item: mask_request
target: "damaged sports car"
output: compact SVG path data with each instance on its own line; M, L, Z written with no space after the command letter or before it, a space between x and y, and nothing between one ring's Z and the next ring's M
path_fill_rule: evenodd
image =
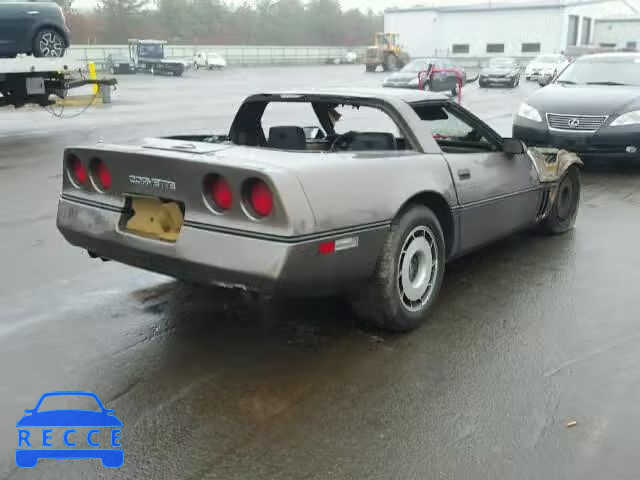
M64 153L62 190L56 224L68 242L97 256L193 282L253 290L268 294L311 296L347 293L358 315L380 327L398 331L414 328L426 319L440 289L447 262L515 232L536 227L551 233L564 233L573 227L580 201L580 159L573 153L551 149L529 149L519 140L504 138L467 110L442 94L411 90L367 89L263 94L250 95L240 107L227 135L189 135L152 139L135 146L102 144L67 148Z

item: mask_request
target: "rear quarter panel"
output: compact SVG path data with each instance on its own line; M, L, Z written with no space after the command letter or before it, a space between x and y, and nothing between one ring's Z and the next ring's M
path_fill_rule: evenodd
M422 192L434 192L440 194L452 208L458 203L449 168L441 154L425 154L410 152L352 153L325 153L320 160L304 166L294 167L309 201L315 218L317 230L323 231L393 219L404 204L413 196Z

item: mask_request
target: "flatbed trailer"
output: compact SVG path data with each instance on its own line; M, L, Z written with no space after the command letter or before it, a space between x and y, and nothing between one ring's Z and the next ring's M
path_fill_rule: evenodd
M54 58L37 58L29 56L20 56L9 59L0 59L0 107L12 105L17 108L29 104L47 106L56 102L50 98L53 94L60 98L65 98L69 90L75 88L86 85L97 85L114 86L118 82L114 79L89 79L84 75L80 64L66 57Z

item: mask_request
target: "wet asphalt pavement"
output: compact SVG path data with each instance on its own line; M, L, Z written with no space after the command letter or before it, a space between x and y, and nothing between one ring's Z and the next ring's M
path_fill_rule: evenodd
M583 175L584 191L576 229L566 236L519 235L450 265L433 317L421 329L405 335L390 335L361 327L341 299L262 303L239 293L185 285L164 277L109 262L103 263L66 244L54 227L61 172L61 152L65 145L98 141L132 142L146 136L226 129L243 96L254 91L344 84L376 85L384 75L363 73L360 66L315 67L235 69L219 72L193 72L182 78L123 77L112 106L94 108L77 118L61 120L35 109L0 112L0 424L0 478L309 479L343 478L462 479L636 479L640 473L638 434L640 423L640 253L640 165L589 164ZM47 390L92 390L122 421L125 462L121 470L105 470L98 460L41 460L35 469L18 469L13 460L18 438L15 423ZM515 90L479 90L474 84L463 91L463 103L504 134L509 134L512 111L535 85L524 84Z

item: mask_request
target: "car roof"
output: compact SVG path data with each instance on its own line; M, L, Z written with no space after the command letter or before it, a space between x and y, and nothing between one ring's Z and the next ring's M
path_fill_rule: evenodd
M600 53L585 55L578 58L576 62L587 60L596 59L607 59L616 58L633 60L640 61L640 53L628 52L608 52L606 53Z
M390 88L375 87L371 88L337 88L299 91L274 92L262 94L272 96L279 96L285 99L291 99L295 97L323 97L332 98L339 97L347 99L366 99L395 100L399 99L409 103L414 103L431 100L438 101L445 101L450 100L450 96L440 93L431 92L415 89ZM248 100L253 99L252 95Z

